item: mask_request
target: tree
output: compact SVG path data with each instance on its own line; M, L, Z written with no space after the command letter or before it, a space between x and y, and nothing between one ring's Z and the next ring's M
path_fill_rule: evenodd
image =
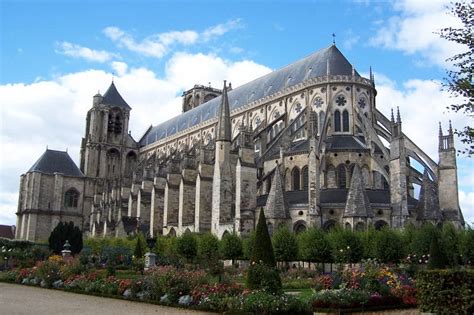
M82 250L83 244L82 233L78 227L76 227L72 221L68 223L59 222L57 226L53 230L50 235L48 241L50 249L56 254L60 254L63 249L64 249L64 245L67 240L71 246L70 251L71 249L72 254L77 254Z
M134 252L134 256L137 258L142 258L144 254L145 250L145 246L140 232L137 236L136 241Z
M273 242L275 257L277 261L283 261L288 263L290 261L294 261L298 254L298 245L296 237L293 233L290 232L287 226L283 225L284 226L280 226L273 236Z
M304 261L313 262L325 263L326 262L331 262L331 246L327 238L326 234L322 231L318 229L314 228L310 228L303 232L298 235L299 253L300 258Z
M223 237L220 243L220 247L222 256L226 259L230 259L232 260L232 264L234 264L235 259L236 259L242 256L243 252L242 241L235 233L232 234L226 233Z
M360 261L362 257L363 253L363 247L362 242L358 236L350 230L342 229L334 229L330 231L329 238L331 242L332 251L332 255L335 262L342 263L356 263Z
M197 255L197 242L195 236L191 233L187 232L189 233L185 233L177 239L176 244L176 249L178 254L184 258L189 262L191 262Z
M260 213L257 226L256 231L255 239L252 247L252 251L251 262L259 263L261 261L266 265L270 267L275 267L276 265L271 239L268 230L265 217L263 209Z
M429 260L427 268L430 269L444 269L446 266L446 258L444 254L439 245L438 236L434 234L430 245Z
M403 258L404 254L404 248L402 239L401 235L397 232L387 227L383 229L376 234L375 243L375 252L377 259L384 263L397 263Z
M462 27L458 28L450 27L442 29L439 34L441 38L466 46L467 50L448 59L448 61L453 62L453 70L446 71L448 76L442 86L447 90L458 100L457 104L452 104L451 109L457 112L460 111L470 117L474 115L474 50L474 7L471 1L455 2L451 8L451 13L461 21ZM466 146L461 152L466 153L470 156L474 153L474 128L470 126L466 126L461 130L456 130L455 132Z
M441 238L441 246L447 260L448 264L452 267L457 266L460 262L460 238L458 232L452 223L444 223Z
M207 261L211 259L218 259L219 257L219 242L218 238L214 235L210 233L206 233L206 234L201 235L198 240L198 254L199 258L203 261Z
M276 263L271 240L268 230L263 209L260 213L255 235L255 239L252 248L252 253L250 261L250 265L248 269L246 283L247 287L251 289L262 289L271 293L281 293L282 287L280 276L276 268Z

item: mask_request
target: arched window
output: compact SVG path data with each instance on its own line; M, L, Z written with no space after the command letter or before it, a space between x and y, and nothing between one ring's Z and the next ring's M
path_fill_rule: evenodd
M273 234L273 224L269 222L270 223L267 223L268 232L271 237Z
M127 154L126 158L125 175L128 176L132 176L134 168L135 168L136 164L137 157L135 153L136 152L131 151Z
M345 166L341 164L337 168L337 184L338 188L346 188L346 170Z
M78 204L79 197L79 193L76 189L72 188L65 193L64 202L65 207L77 208Z
M300 190L300 172L298 168L299 167L294 167L292 171L292 172L293 190L296 191L296 190Z
M336 171L334 167L335 166L330 165L327 170L326 175L326 183L325 181L326 188L335 188L337 187L336 182Z
M107 152L107 171L108 177L117 177L120 173L120 154L117 149L112 149Z
M302 170L302 190L307 191L308 189L308 168L306 165Z
M306 230L306 226L304 222L305 221L299 221L294 224L294 228L293 229L296 234L303 232Z
M340 132L341 130L341 120L340 113L337 109L334 114L334 128L335 132Z
M376 230L380 230L387 226L388 226L387 222L384 221L384 220L380 220L376 222L374 226Z
M352 230L351 224L348 222L346 222L345 225L345 229L348 230Z
M329 231L334 228L335 228L336 224L337 223L333 220L328 220L330 221L325 222L323 226L323 230L328 231Z
M347 110L344 110L343 113L343 118L342 116L343 124L343 130L344 132L348 132L349 130L349 114Z

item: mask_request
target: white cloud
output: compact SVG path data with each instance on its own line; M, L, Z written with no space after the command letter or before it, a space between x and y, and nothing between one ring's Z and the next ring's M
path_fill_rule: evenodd
M111 73L97 70L89 70L59 76L51 80L41 79L37 82L0 85L0 100L9 106L0 106L0 224L15 224L15 218L20 174L26 172L40 156L48 145L49 149L67 150L78 165L79 157L79 148L84 129L86 113L92 105L92 96L99 90L103 93L110 83ZM234 83L234 87L266 73L271 69L250 61L233 62L224 60L215 55L193 54L175 54L167 64L165 74L160 77L147 68L133 68L122 62L112 62L111 67L116 73L114 81L120 93L132 108L130 119L130 130L137 141L150 124L155 125L180 113L181 109L181 92L197 83L212 81L214 86L221 88L222 80L227 79Z
M218 37L223 35L231 30L237 29L243 27L242 24L241 19L235 19L233 20L227 21L227 22L210 27L203 31L201 35L203 40L206 41L210 40L215 37Z
M459 193L459 200L462 211L464 216L465 222L471 225L471 227L474 227L474 192L467 192L460 190Z
M223 35L231 30L242 27L241 21L240 19L236 19L210 27L205 30L201 33L193 30L177 31L173 31L155 34L147 37L140 41L136 40L133 36L117 27L113 26L106 27L103 32L107 37L118 44L119 46L148 57L162 58L167 53L173 45L192 45L201 42L206 42L212 39Z
M118 55L111 53L104 50L95 50L75 44L68 42L62 42L58 44L59 48L56 52L72 57L77 58L81 58L85 59L89 61L102 62L107 62Z
M398 50L408 54L420 53L423 57L431 63L446 67L446 59L464 50L463 46L440 38L437 32L444 27L457 27L461 24L457 18L449 14L446 7L449 3L448 1L418 0L406 0L394 3L394 10L398 13L385 22L378 26L378 30L374 37L369 42L372 46Z

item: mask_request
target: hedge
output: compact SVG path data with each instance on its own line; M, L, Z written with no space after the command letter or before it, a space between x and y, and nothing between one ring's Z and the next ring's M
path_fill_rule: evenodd
M418 305L419 309L423 312L430 312L440 314L474 314L474 270L457 271L451 270L430 270L420 272L417 277Z

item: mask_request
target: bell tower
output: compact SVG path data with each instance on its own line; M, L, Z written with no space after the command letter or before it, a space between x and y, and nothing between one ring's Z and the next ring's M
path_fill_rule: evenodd
M94 95L92 108L87 113L85 134L81 144L81 156L80 169L87 177L98 178L117 178L123 175L125 167L124 155L127 147L133 146L134 141L130 141L130 136L128 132L129 116L131 108L118 92L113 81L104 95L98 94Z

